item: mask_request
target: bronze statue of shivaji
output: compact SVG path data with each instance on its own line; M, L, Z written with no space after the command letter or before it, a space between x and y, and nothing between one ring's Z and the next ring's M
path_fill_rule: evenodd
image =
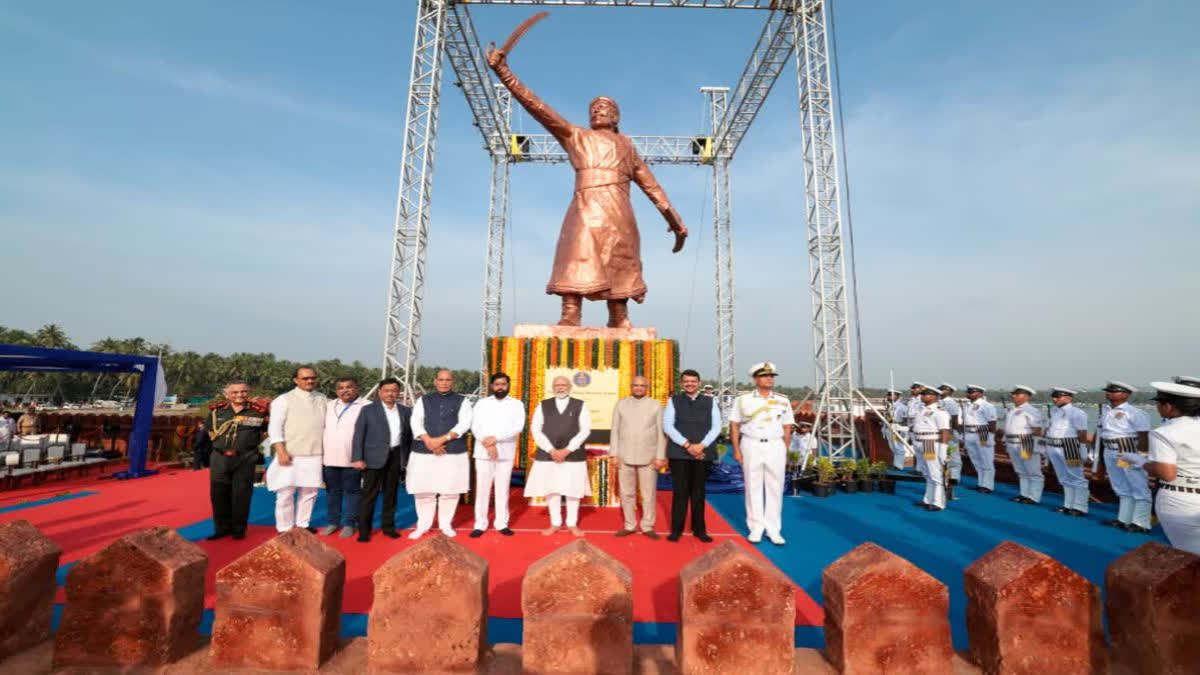
M522 23L501 49L488 48L487 61L514 98L561 143L576 174L574 194L562 223L547 293L562 296L561 326L580 326L582 299L607 301L609 328L629 328L628 299L643 303L647 290L642 273L639 233L630 198L630 182L636 183L659 210L676 236L674 251L680 250L688 231L647 165L638 155L630 139L619 132L620 111L615 101L602 95L589 104L589 129L571 124L520 82L507 65L507 56L513 45L530 25L546 15L541 12Z

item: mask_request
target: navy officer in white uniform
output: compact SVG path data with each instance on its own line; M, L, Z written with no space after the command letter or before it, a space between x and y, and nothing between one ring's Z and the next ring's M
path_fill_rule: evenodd
M1122 454L1126 461L1159 480L1159 489L1156 500L1156 510L1165 534L1173 547L1200 555L1200 387L1176 383L1154 382L1150 384L1156 391L1157 412L1166 422L1150 433L1148 457L1135 452Z
M1083 473L1084 451L1088 433L1087 413L1072 404L1077 391L1063 387L1055 387L1051 392L1051 400L1054 406L1050 412L1044 443L1048 457L1059 482L1063 486L1064 502L1054 511L1072 516L1085 516L1088 510L1089 484Z
M950 417L950 426L952 433L951 441L947 446L947 455L946 460L949 478L953 484L958 482L961 478L962 460L962 449L961 444L955 441L954 437L961 428L962 419L960 404L952 397L957 388L952 384L944 382L938 388L940 399L940 404Z
M912 436L914 447L918 457L923 460L926 488L924 496L919 505L930 511L943 511L946 504L945 463L947 459L947 446L951 438L951 416L939 402L939 390L927 386L921 392L921 400L923 407L917 411L910 411L910 415L913 419Z
M1136 465L1124 460L1120 456L1132 453L1148 455L1150 423L1145 413L1127 402L1131 395L1137 391L1133 386L1121 381L1109 380L1104 389L1110 407L1105 410L1099 420L1099 442L1103 449L1104 464L1112 487L1119 500L1118 518L1104 523L1130 532L1143 533L1150 532L1151 494L1146 473Z
M772 362L761 362L750 368L749 373L755 383L755 390L736 397L730 413L730 431L735 459L742 465L745 478L745 496L749 541L757 544L765 533L772 544L781 545L786 543L781 533L782 501L787 455L795 422L790 402L785 396L773 392L777 370Z
M994 443L997 415L995 406L986 399L986 389L980 385L968 384L966 388L968 401L962 408L962 419L965 449L977 473L977 491L986 494L992 493L994 486L995 469L994 458L995 450Z
M1045 450L1038 441L1043 432L1044 426L1043 418L1038 409L1028 402L1037 391L1024 385L1016 385L1010 394L1015 407L1007 415L1005 421L1005 440L1006 448L1019 479L1020 494L1010 500L1030 505L1039 503L1044 485L1044 478L1041 453Z

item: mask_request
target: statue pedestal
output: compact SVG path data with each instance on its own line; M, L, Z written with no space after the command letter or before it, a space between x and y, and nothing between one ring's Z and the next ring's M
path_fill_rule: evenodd
M653 327L616 328L585 326L574 327L568 326L521 324L514 326L513 336L519 338L561 338L584 339L627 340L641 341L657 339L657 330Z
M551 385L555 377L566 376L572 383L572 396L585 400L592 422L592 432L586 444L590 454L589 467L594 495L591 504L597 506L617 506L616 473L607 456L612 410L618 400L631 395L630 386L634 376L646 376L650 386L648 395L664 405L675 390L678 368L678 344L675 340L654 339L655 328L616 329L593 327L569 327L522 325L514 330L515 336L489 338L485 356L489 374L503 371L511 377L510 395L524 403L527 415L526 430L518 439L516 468L526 469L536 448L529 429L535 409L544 399L553 395ZM639 335L652 337L648 339L635 339Z

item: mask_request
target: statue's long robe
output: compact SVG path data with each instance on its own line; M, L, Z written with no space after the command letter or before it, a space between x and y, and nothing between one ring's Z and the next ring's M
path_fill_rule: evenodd
M576 173L575 191L561 226L551 276L546 288L548 294L580 294L592 300L631 299L642 303L647 290L642 273L639 233L630 198L630 181L635 182L660 211L666 213L672 207L649 168L638 155L630 139L616 131L590 129L571 124L523 85L506 66L497 72L501 81L523 107L555 137L565 150Z

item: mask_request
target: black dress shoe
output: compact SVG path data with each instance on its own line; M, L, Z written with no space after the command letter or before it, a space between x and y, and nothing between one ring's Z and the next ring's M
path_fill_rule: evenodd
M500 530L499 531L501 535L508 536L513 536L515 533L511 529L506 527Z
M984 494L992 494L993 490L989 488L981 487L980 486L979 491L980 492Z
M387 537L394 539L400 538L401 535L394 529L383 529L382 532Z
M218 540L223 538L227 536L230 536L229 533L219 533L215 532L208 536L205 540L211 541Z
M710 543L714 540L712 537L704 533L699 533L694 536L699 540L704 543Z
M679 541L681 537L680 533L671 532L666 538L668 541L675 542Z
M912 505L919 508L923 508L928 505L923 501L913 501Z
M1075 517L1084 517L1088 514L1080 510L1076 509L1068 509L1066 512L1067 515Z
M1145 534L1150 532L1150 529L1132 523L1127 525L1124 529L1128 532L1132 533Z
M925 509L932 512L944 510L944 507L940 507L932 504L927 504Z
M1010 501L1018 503L1023 503L1025 499L1024 495L1020 495L1009 498L1009 502Z
M1063 514L1069 513L1070 510L1065 507L1057 507L1053 509L1053 511L1059 513L1065 513Z
M320 529L315 526L309 526L305 528L303 529L305 529L309 532L315 534L317 534L319 530Z
M483 535L484 531L479 529L475 529L470 532L469 537L474 538L478 538Z
M1110 527L1121 528L1122 524L1120 520L1114 519L1110 519L1108 520L1102 521L1102 524Z

